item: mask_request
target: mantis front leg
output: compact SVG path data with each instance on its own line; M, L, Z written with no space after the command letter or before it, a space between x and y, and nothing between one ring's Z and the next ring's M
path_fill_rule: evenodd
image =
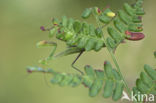
M53 48L50 54L47 58L47 60L52 60L54 56L55 50L56 52L57 44L58 43L53 42Z
M53 59L54 55L55 52L57 47L57 43L49 41L41 41L38 43L37 44L38 47L43 47L52 46L52 50L50 54L47 58L41 60L38 62L45 65L48 64L48 61Z

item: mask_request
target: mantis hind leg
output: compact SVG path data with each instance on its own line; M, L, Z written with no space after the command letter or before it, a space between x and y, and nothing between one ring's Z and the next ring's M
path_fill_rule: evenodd
M74 69L79 72L83 75L84 73L76 67L74 65L76 62L80 57L84 51L81 51L76 58L72 63L71 65L73 69Z

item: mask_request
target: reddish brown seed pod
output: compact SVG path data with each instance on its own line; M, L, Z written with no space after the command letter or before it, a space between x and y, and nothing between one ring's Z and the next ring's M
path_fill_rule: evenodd
M134 41L140 40L144 38L146 36L144 34L139 32L135 32L125 31L126 37L126 39Z

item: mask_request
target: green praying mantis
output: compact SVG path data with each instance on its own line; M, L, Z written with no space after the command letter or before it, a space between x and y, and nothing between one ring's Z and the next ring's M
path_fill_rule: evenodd
M101 50L103 48L107 46L109 46L110 49L115 50L119 44L123 42L125 39L132 40L140 40L144 38L144 34L140 32L143 30L141 22L142 22L142 17L145 13L142 7L142 0L138 0L135 5L132 6L126 3L124 5L123 10L119 10L116 14L109 8L104 9L106 10L101 10L97 7L85 9L81 16L84 20L85 19L89 18L92 14L94 16L98 25L97 27L84 21L84 22L70 18L69 19L65 16L63 16L61 20L56 19L55 17L52 21L52 27L48 28L46 28L43 26L41 26L41 30L44 31L49 31L49 37L51 38L55 36L57 39L62 41L66 43L67 47L68 48L64 51L56 55L54 55L57 47L57 43L50 41L41 41L37 43L38 48L39 47L52 46L53 48L50 54L46 59L40 60L40 63L45 64L49 61L61 56L70 55L70 54L79 53L75 60L72 62L71 66L76 70L82 74L83 74L83 72L74 66L74 65L79 58L85 51L89 51L93 50L97 52ZM109 35L110 36L106 38L106 43L104 38L103 29L105 27L107 27L107 31ZM112 21L113 22L113 26L109 26L109 25Z

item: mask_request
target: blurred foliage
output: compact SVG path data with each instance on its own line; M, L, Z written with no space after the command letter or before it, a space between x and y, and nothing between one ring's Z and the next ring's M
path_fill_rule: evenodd
M45 81L50 79L51 75L38 74L30 75L27 74L25 68L28 65L37 65L37 61L41 58L45 57L49 54L50 50L49 48L45 49L37 49L35 46L36 42L44 39L48 39L47 32L41 32L39 28L42 25L48 25L48 23L52 17L60 17L64 15L78 19L83 20L79 18L81 13L86 7L90 7L97 6L103 8L108 5L115 10L120 8L124 2L133 2L133 0L0 0L0 44L1 48L0 53L0 103L49 103L53 102L60 103L101 103L108 102L108 100L104 100L100 95L94 98L90 98L87 94L87 90L81 86L75 89L72 89L67 87L61 88L57 86L48 84L48 86ZM135 80L138 76L141 71L143 71L142 68L145 63L152 65L155 65L154 55L153 57L152 52L156 50L155 43L156 45L155 25L156 9L155 5L156 1L152 0L145 0L144 8L147 14L144 17L143 23L144 25L144 33L146 34L146 38L138 42L132 42L126 41L126 44L122 44L117 50L116 54L123 73L126 77L126 79L131 87L134 86ZM82 69L85 64L91 64L95 68L102 68L104 60L111 60L107 51L104 49L101 51L96 53L94 52L89 52L84 54L77 63L78 67ZM58 71L75 72L70 66L76 55L72 55L55 60L51 63L50 67ZM57 40L59 46L57 52L64 50L65 44ZM91 17L87 22L94 22ZM114 103L110 100L109 102ZM56 41L55 39L52 40Z

